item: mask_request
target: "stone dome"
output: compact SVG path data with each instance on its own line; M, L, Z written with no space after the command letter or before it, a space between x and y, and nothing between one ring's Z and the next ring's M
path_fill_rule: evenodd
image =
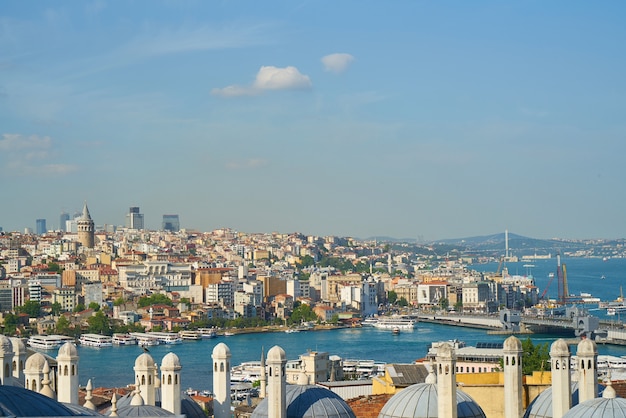
M521 341L518 338L514 336L509 336L504 342L503 347L504 351L520 351L523 349Z
M429 418L438 417L438 406L437 385L432 383L420 383L408 387L395 394L384 406L378 416L378 418L409 418L418 417ZM457 414L458 418L474 417L479 418L485 418L486 416L480 406L467 394L457 389Z
M135 368L151 368L155 366L155 363L152 357L147 353L144 353L137 357L137 358L135 362Z
M526 410L523 418L552 418L552 388L548 387L535 397L533 401L529 405ZM570 405L574 406L578 405L579 399L578 382L574 380L571 384L572 401ZM598 392L602 393L605 387L601 385L598 385Z
M230 350L227 345L223 343L218 343L214 348L212 353L212 357L215 358L222 358L231 357L231 353Z
M20 353L26 353L26 347L22 339L20 338L15 337L11 337L10 339L13 347L13 352L17 354Z
M343 399L333 392L325 388L313 385L286 385L286 406L288 418L355 418L353 411ZM266 397L256 408L251 416L253 418L263 418L268 417L268 400Z
M568 344L563 339L559 339L552 343L550 350L550 357L562 356L566 356L570 354L570 352Z
M6 355L8 354L13 355L13 345L8 337L4 335L0 335L0 355Z
M597 347L596 343L593 341L588 339L584 339L579 342L579 343L577 347L577 356L582 356L580 355L587 356L593 356L598 354Z
M608 385L605 389L602 397L593 399L583 402L572 408L562 417L565 418L605 418L609 417L614 418L626 418L626 399L622 398L617 398L615 391L611 385Z
M76 347L74 343L69 342L67 342L61 346L58 352L57 359L65 360L69 360L78 359L78 352Z
M273 346L268 352L267 357L267 361L268 363L275 362L281 362L286 361L286 354L284 350L280 347L278 346Z
M182 367L179 358L175 353L171 352L164 356L162 360L161 367L162 370L167 369L169 370L174 369L179 369Z
M39 372L43 371L46 360L42 354L37 352L28 357L25 363L25 370L34 371L39 371Z
M170 416L174 416L174 414L166 410L156 406L146 405L129 405L118 408L117 415L121 417L123 416L130 417L149 417Z
M84 416L89 415L88 413L72 409L52 399L33 391L18 387L12 386L0 386L0 416L32 417L59 416ZM91 415L99 415L92 411Z

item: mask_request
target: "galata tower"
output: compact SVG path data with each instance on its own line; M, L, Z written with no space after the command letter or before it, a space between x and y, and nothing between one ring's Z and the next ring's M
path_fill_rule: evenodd
M82 246L88 248L94 248L94 223L90 215L86 202L85 202L82 215L77 221L78 239Z

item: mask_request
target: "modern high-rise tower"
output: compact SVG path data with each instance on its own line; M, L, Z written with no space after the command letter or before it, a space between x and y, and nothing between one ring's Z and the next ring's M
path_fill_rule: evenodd
M180 228L179 217L179 216L175 214L172 214L168 215L163 215L162 228L162 230L173 232L178 232Z
M46 219L37 219L36 222L36 234L39 235L45 234L47 232L46 223Z
M69 221L70 217L69 213L63 212L60 215L60 220L59 229L64 232L67 232L66 222Z
M85 202L82 215L81 217L77 219L78 239L83 246L87 248L94 248L94 223L90 215L86 202Z
M130 207L129 212L126 216L126 227L130 229L135 229L139 230L144 229L144 215L140 213L140 207Z

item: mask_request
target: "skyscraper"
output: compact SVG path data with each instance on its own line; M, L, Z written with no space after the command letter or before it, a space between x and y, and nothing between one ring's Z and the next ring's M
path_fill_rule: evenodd
M39 235L45 234L47 232L46 223L46 219L37 219L36 222L36 234Z
M175 214L171 214L169 215L163 215L162 228L162 229L166 231L175 232L179 231L180 227L179 220L179 216Z
M64 232L67 232L66 222L69 221L70 217L69 213L63 212L60 215L60 220L59 229Z
M126 216L126 227L131 229L135 229L139 230L144 229L144 215L140 213L140 207L130 207L129 212Z

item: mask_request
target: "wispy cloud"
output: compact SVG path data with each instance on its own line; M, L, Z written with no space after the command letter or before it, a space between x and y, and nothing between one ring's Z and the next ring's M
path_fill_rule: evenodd
M347 70L350 65L354 60L354 58L351 54L345 53L335 53L324 56L321 60L324 67L325 71L336 73L341 73Z
M246 159L248 160L235 161L231 161L226 163L226 169L237 170L253 169L260 168L267 165L268 161L264 159Z
M216 88L211 91L213 95L225 97L248 96L261 94L266 91L277 90L306 90L312 88L312 83L309 76L302 74L296 67L290 66L282 68L271 66L262 66L258 72L252 85L247 86L233 85L222 88Z
M29 176L63 175L76 171L77 167L73 165L59 163L52 161L55 157L55 153L53 149L53 142L51 138L47 136L40 136L36 135L26 136L18 134L5 134L0 137L0 162L2 166L2 170L6 175Z

